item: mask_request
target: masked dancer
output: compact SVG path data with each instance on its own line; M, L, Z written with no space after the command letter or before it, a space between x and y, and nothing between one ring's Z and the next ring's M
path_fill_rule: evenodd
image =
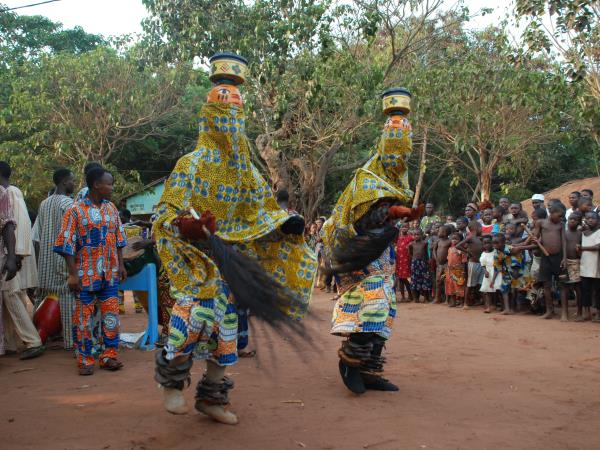
M409 187L407 168L407 160L412 148L412 131L407 116L410 111L411 94L404 88L387 89L382 95L384 112L388 117L376 149L371 159L355 173L354 178L342 193L329 220L324 227L324 243L332 261L332 270L335 274L340 296L334 309L331 333L346 338L338 351L340 373L347 388L358 395L368 390L394 391L399 389L382 376L385 359L382 355L383 348L391 333L392 324L396 314L396 299L394 289L395 264L394 243L398 233L397 223L399 219L414 220L420 217L423 208L413 209L402 205L411 201L413 194Z
M271 189L252 163L248 141L245 133L246 119L238 86L244 82L247 69L247 61L238 55L226 53L211 57L211 80L214 84L200 112L198 142L194 151L181 158L166 183L153 229L159 254L171 284L171 292L175 299L170 321L168 342L165 348L157 353L155 379L164 387L164 406L170 413L181 414L188 412L182 390L190 381L190 370L193 358L207 359L206 371L197 386L195 408L218 422L229 424L237 424L237 416L228 409L228 392L234 384L225 374L225 368L237 362L238 308L249 308L255 317L262 317L273 324L284 321L293 325L306 312L311 294L316 265L315 256L303 240L304 220L298 215L290 215L279 207Z

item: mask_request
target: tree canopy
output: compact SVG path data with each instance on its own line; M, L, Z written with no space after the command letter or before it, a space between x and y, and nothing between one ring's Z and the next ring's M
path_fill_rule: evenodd
M449 210L458 210L467 200L495 198L506 193L518 199L571 179L600 174L599 101L594 92L597 52L598 15L593 2L517 1L515 15L528 22L523 45L512 41L502 26L474 31L468 25L472 13L459 4L449 9L441 0L357 0L353 2L266 0L241 1L203 0L142 0L150 12L140 39L126 45L76 28L70 31L42 16L20 16L0 10L0 153L18 168L27 164L28 170L15 170L15 182L22 186L31 204L41 201L49 188L49 170L64 164L78 171L88 159L100 161L117 171L120 196L168 173L178 157L192 150L196 135L196 115L210 85L205 71L208 57L218 51L235 51L250 59L250 76L243 87L254 162L276 188L287 187L298 210L310 218L327 213L356 168L366 161L376 142L384 122L379 96L386 87L402 85L413 91L413 121L415 150L409 161L412 183L422 178L422 196ZM562 34L570 35L569 57L559 56L547 46ZM557 34L541 36L541 19L549 10L556 18Z

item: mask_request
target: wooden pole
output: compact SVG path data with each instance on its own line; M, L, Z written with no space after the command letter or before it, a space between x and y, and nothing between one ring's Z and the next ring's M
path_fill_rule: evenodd
M415 190L413 201L413 208L415 208L419 205L420 195L421 190L426 169L427 144L428 134L428 129L424 128L423 136L423 140L420 153L419 173L418 180L416 185Z

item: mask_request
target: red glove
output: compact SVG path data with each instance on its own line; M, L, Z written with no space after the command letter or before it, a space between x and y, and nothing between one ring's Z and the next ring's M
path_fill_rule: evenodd
M203 212L200 219L196 219L188 212L186 212L175 219L172 223L174 226L178 228L180 234L185 238L192 240L205 240L208 238L204 231L204 227L212 234L214 234L216 230L216 218L209 210Z
M401 219L408 218L409 222L420 219L425 211L425 206L422 202L418 208L410 208L406 206L398 206L400 205L391 206L388 210L388 217L391 219Z
M397 219L408 218L408 222L409 221L417 220L421 218L424 212L425 206L424 204L420 204L418 208L410 208L403 206L395 205L397 206L391 206L388 211L388 217L392 219Z
M397 205L398 206L391 206L388 210L388 217L391 219L400 219L410 217L412 211L411 208L406 207Z

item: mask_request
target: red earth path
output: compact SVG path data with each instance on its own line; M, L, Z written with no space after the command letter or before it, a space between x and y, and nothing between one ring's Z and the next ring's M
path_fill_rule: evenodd
M379 449L600 449L600 324L548 321L532 316L484 315L480 310L460 311L437 305L400 304L395 328L386 352L388 357L387 376L401 388L397 393L369 392L359 397L346 390L339 378L336 352L340 339L327 334L333 301L319 292L314 298L312 315L306 323L314 330L314 344L304 343L295 351L289 341L256 324L250 347L257 347L258 358L242 360L228 371L237 384L231 395L233 410L239 414L240 424L234 427L216 424L196 412L183 416L171 416L161 408L161 394L153 380L153 353L125 349L121 355L126 368L117 374L99 371L91 377L78 377L74 359L63 350L53 349L33 361L20 361L14 356L0 357L0 449L244 449ZM143 328L144 316L128 312L122 320L125 332ZM204 364L194 364L192 388L201 375ZM194 389L187 389L186 395L192 403Z

